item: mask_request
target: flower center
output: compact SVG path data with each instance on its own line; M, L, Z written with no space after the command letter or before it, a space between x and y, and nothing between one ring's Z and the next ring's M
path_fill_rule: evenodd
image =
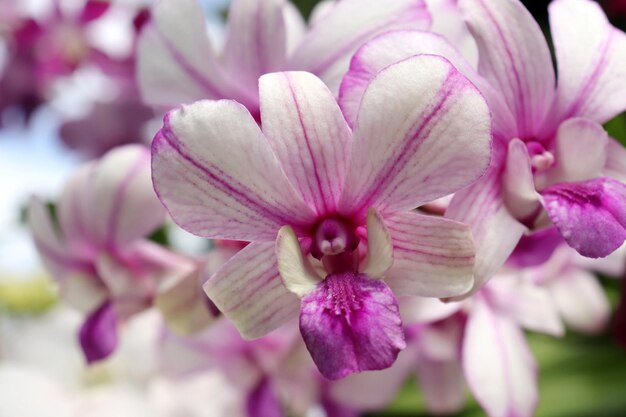
M530 158L533 173L545 171L554 165L554 157L553 153L545 149L541 143L534 141L530 141L526 143L526 144Z
M354 228L346 222L337 218L327 218L318 224L314 232L314 242L312 250L313 256L319 259L327 255L338 255L344 252L351 252L358 246L359 240L355 233Z

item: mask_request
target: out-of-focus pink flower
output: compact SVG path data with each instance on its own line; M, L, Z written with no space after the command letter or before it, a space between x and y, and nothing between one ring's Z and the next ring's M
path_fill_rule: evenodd
M314 15L309 29L299 12L290 2L283 0L234 0L230 6L227 38L221 55L215 52L208 38L200 7L196 0L169 0L158 3L153 10L153 19L142 33L138 54L139 83L143 97L148 104L169 109L201 99L233 99L245 105L255 118L259 117L258 77L266 73L289 70L303 70L315 73L335 92L347 67L351 54L368 38L388 30L405 28L426 29L430 26L430 18L423 0L388 0L384 2L368 0L343 0L339 2L324 2Z
M476 71L449 42L434 34L405 31L382 35L361 48L353 58L351 68L341 87L340 101L349 121L354 121L355 110L369 80L382 68L407 57L422 53L445 56L480 89L488 101L494 120L494 157L489 171L480 181L456 195L447 212L448 217L471 224L477 247L475 292L505 261L526 229L534 230L553 225L573 248L585 256L594 257L606 256L620 246L626 237L626 185L619 181L626 180L626 150L607 135L600 124L626 109L626 35L611 26L597 4L587 0L555 0L550 7L551 24L558 65L558 85L556 89L553 65L545 38L533 18L517 0L460 0L460 5L479 48L479 65Z
M316 76L302 72L268 74L260 78L261 130L246 108L232 101L201 101L169 113L153 144L153 180L159 197L179 225L199 236L252 241L206 282L205 290L221 311L234 322L245 337L260 337L300 314L300 327L305 343L322 374L333 380L363 370L389 367L405 344L394 292L442 298L460 294L472 285L473 243L467 226L447 219L425 216L407 210L451 193L479 178L488 163L490 152L490 120L483 97L445 59L423 55L388 67L371 83L361 105L354 133L350 130L331 92Z
M0 113L10 107L16 106L23 110L27 118L35 108L48 98L51 83L59 77L70 74L80 65L92 59L94 55L104 55L89 44L85 32L86 28L105 13L111 3L103 0L87 0L82 8L71 15L55 0L52 4L52 13L43 19L22 18L7 35L8 61L0 79Z
M153 111L141 102L138 96L124 92L117 98L108 102L95 102L93 109L83 118L64 122L60 129L60 135L64 143L70 148L76 149L86 156L98 157L116 147L132 143L142 142L146 135L144 130L147 122L153 118Z
M57 206L57 217L53 217L44 203L36 197L30 202L29 220L38 250L46 266L58 281L63 300L87 313L87 318L80 332L80 340L88 361L99 360L111 353L117 342L117 326L119 322L151 305L157 294L160 283L170 276L190 276L196 267L195 263L172 253L147 240L147 235L163 224L165 213L152 188L150 177L150 153L145 147L128 145L110 152L99 161L86 164L68 182Z

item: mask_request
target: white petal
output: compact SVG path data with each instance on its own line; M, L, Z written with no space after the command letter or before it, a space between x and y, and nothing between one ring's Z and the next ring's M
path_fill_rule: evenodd
M515 117L518 125L514 136L523 137L531 137L538 132L550 108L554 94L555 79L550 51L541 29L533 17L518 0L460 0L459 4L465 16L467 24L478 45L479 51L479 73L485 77L501 92L509 109ZM495 107L494 112L501 111Z
M552 281L549 286L556 305L568 326L577 331L593 334L600 332L605 329L611 314L611 310L605 293L595 276L583 270L570 270L564 272L562 276Z
M465 376L471 391L490 417L532 417L538 398L536 382L536 363L527 345L523 332L509 319L500 315L489 306L486 301L477 297L471 311L465 333L463 347L463 364Z
M593 1L581 0L559 0L551 2L549 7L550 23L557 61L558 75L558 94L554 118L559 121L574 116L586 117L600 123L604 123L626 109L626 35L609 23L600 5Z

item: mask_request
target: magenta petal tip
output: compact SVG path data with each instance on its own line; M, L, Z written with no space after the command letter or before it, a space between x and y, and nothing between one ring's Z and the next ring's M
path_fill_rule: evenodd
M117 330L117 317L111 301L106 301L96 310L89 315L87 319L81 327L79 333L79 340L86 359L89 364L105 359L111 355L115 349L118 343Z

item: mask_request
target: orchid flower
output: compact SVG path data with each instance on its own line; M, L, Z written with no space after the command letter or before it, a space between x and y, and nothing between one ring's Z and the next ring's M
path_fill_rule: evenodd
M331 92L316 76L301 72L267 74L259 79L262 131L245 107L233 101L201 101L168 113L153 143L153 177L155 190L177 224L200 237L252 241L204 284L208 296L248 339L261 336L300 314L300 329L310 353L323 375L333 380L361 370L382 369L390 366L405 343L394 292L434 297L456 296L472 286L473 245L468 226L450 220L419 215L408 210L464 187L481 176L490 158L490 119L483 99L473 86L442 58L421 55L385 69L372 81L363 100L354 132L350 130Z
M258 78L265 73L288 70L302 70L314 73L335 91L348 66L351 55L366 39L388 30L405 28L428 29L430 18L423 0L343 0L339 2L323 2L314 13L308 29L299 11L290 2L283 0L233 0L229 11L228 34L221 55L215 52L208 37L202 12L196 0L164 0L153 8L152 21L145 29L141 38L138 53L138 76L144 100L148 104L169 109L201 99L233 99L245 105L257 119L259 114Z
M62 299L87 314L87 318L80 331L80 340L88 361L92 362L108 356L114 349L117 342L117 324L135 313L149 307L157 295L159 283L171 276L192 274L195 264L184 258L174 254L147 240L147 236L164 222L165 213L152 189L150 177L150 153L142 146L127 145L110 152L99 161L88 163L69 180L57 205L58 223L52 216L45 203L34 197L29 206L29 220L37 248L45 265L58 281Z
M547 44L536 22L517 0L461 0L460 5L479 48L479 63L477 71L447 40L434 34L405 31L385 34L371 41L358 51L341 86L340 104L352 122L367 83L381 68L415 54L428 53L445 56L478 87L488 101L494 120L494 157L489 171L478 183L456 194L445 216L471 224L477 247L474 292L495 273L515 247L524 232L554 225L569 244L585 257L604 257L620 246L626 237L626 184L626 150L608 136L600 124L626 109L626 35L611 26L597 4L586 0L556 0L549 6L558 67L558 84L556 91L553 65Z

